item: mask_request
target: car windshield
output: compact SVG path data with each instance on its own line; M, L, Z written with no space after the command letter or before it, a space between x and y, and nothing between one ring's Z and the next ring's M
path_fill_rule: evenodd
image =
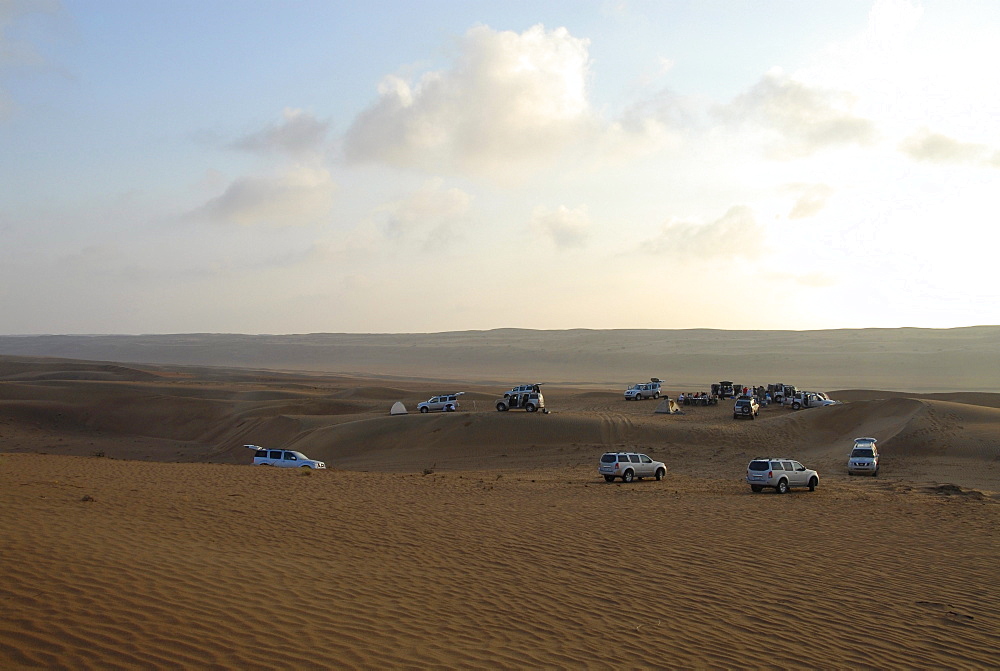
M872 458L874 455L872 448L855 448L852 452L851 457L865 457Z
M765 471L769 469L769 463L766 461L762 461L756 460L749 463L749 470L760 471Z

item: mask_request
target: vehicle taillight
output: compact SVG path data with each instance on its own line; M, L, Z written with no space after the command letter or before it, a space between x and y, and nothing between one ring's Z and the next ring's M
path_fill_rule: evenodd
M773 477L773 473L774 472L770 471L768 473L768 478L772 478Z

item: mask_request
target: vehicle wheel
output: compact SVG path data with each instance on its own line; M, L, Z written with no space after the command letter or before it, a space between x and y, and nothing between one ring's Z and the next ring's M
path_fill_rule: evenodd
M751 491L755 493L759 493L762 489L762 486L758 485L751 485Z
M798 410L801 408L801 404L797 402L796 402L792 404L792 409L794 410Z
M501 402L496 404L497 411L502 412L507 411L507 406L503 403Z
M816 487L818 483L817 479L814 477L810 479L809 484L809 491L815 491Z
M298 468L307 470L311 468L310 466L304 464Z
M426 413L429 411L427 407L426 406L419 409L421 413Z
M634 480L634 474L633 470L629 469L623 473L622 478L623 482L629 483Z
M665 476L665 469L661 468L660 468L656 470L655 478L658 482L659 481Z
M788 485L787 480L781 479L778 484L775 491L779 494L784 494L788 492Z
M615 477L616 476L610 475L604 475L604 478L606 482L610 483L614 481Z
M446 405L444 409L446 413L447 412L452 412L456 409L455 408L454 406L449 404L450 405Z
M654 392L653 399L655 400L659 398L659 392Z
M528 412L535 412L537 407L533 404L530 404L530 403L525 406L525 410Z

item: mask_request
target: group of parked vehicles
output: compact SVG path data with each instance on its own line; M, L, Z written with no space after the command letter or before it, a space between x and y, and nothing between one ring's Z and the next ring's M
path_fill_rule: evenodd
M806 487L813 492L819 484L818 472L805 466L799 461L784 457L757 457L747 465L746 481L754 493L770 487L782 495L795 487ZM638 452L616 451L603 453L597 470L608 483L620 478L624 483L649 477L662 480L667 472L665 463ZM315 469L326 469L325 462L311 459L294 450L270 449L248 444L247 448L254 450L253 465ZM736 395L733 418L755 419L761 410L759 395L765 388L745 388L726 381L712 385L713 398ZM539 382L514 386L494 402L498 412L521 409L527 412L546 411ZM860 437L855 439L847 465L848 475L862 474L879 475L880 459L875 437ZM800 391L790 385L768 385L766 393L772 399L796 409L838 404L821 392ZM437 395L417 405L419 412L454 412L460 408L459 398L466 392L451 392ZM626 400L659 399L663 381L654 377L650 381L630 386L624 393Z

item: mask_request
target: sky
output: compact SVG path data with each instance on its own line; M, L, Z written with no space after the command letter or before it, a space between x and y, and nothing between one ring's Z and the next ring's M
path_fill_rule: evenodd
M990 0L551 0L425 0L352 2L332 0L0 0L0 333L414 333L501 328L813 329L883 327L945 328L1000 323L997 198L1000 191L1000 3Z

